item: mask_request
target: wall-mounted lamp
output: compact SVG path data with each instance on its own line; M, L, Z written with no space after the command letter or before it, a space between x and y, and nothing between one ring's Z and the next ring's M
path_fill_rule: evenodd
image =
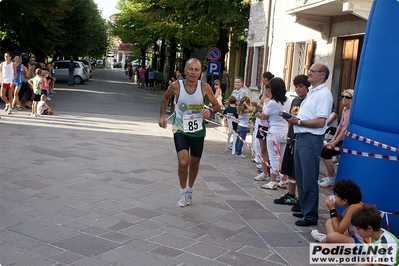
M255 34L256 33L249 33L249 31L246 27L244 30L244 35L247 36L248 39L251 40L254 38Z

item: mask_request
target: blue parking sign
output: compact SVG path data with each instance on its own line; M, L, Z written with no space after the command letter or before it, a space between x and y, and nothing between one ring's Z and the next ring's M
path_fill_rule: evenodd
M208 61L207 66L207 75L218 76L220 75L221 66L221 62L214 62Z

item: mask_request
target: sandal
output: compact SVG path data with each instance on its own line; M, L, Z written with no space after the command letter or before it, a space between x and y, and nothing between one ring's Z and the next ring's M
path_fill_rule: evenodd
M270 182L261 186L260 187L260 188L265 189L273 190L277 190L277 183L273 181L270 181Z
M276 185L281 188L286 189L288 185L288 181L282 181L282 180Z

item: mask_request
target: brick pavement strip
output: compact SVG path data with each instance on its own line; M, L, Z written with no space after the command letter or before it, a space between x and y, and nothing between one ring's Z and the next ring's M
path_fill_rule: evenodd
M271 200L284 194L286 190L268 191L259 189L259 182L252 181L256 171L248 150L243 151L248 159L237 159L225 150L226 135L221 127L208 124L205 148L198 178L194 190L193 207L177 208L178 182L176 174L177 162L170 125L166 131L157 126L161 92L138 89L136 84L129 83L121 70L102 69L96 71L92 81L71 88L63 84L56 84L57 92L49 103L56 115L31 118L28 110L2 116L0 123L0 262L1 266L50 265L272 265L309 265L308 246L312 240L306 228L296 227L289 206L274 205ZM327 216L323 200L332 190L320 189L321 218L318 226L311 228L322 228Z

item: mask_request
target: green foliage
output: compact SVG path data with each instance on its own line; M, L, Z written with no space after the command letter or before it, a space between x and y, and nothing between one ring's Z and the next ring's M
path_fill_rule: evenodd
M21 1L9 0L3 0L0 2L1 50L18 50L32 53L38 56L53 55L53 54L77 57L82 56L97 56L105 54L108 43L107 28L93 0L25 0Z
M215 45L219 39L219 33L222 29L239 32L248 26L250 0L241 1L235 0L125 0L119 0L118 7L121 11L113 26L112 33L119 36L123 42L132 43L135 47L146 48L154 44L157 39L166 39L168 44L173 37L180 45L182 49L189 49L207 47Z

